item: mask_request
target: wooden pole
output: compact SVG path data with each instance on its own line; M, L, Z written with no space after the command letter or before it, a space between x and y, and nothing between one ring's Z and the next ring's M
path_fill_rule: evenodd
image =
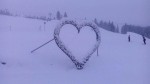
M99 56L99 52L98 51L99 51L98 47L99 48L98 46L97 50L97 56Z
M45 43L31 51L31 53L32 53L37 50L49 43L54 40L54 38L49 41Z

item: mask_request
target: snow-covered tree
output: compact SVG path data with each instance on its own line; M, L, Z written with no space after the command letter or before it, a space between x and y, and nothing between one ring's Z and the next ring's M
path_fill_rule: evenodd
M9 9L4 9L6 10L0 10L0 15L5 15L12 16L14 15L7 10Z
M56 16L57 20L61 20L62 18L62 16L60 12L58 11L57 10Z
M52 18L52 13L47 14L49 15L48 21L49 19L49 22Z
M67 13L65 11L64 16L65 18L68 17Z
M115 30L118 34L119 32L119 27L118 24Z
M150 38L150 26L146 27L137 26L125 24L125 25L122 26L121 32L122 34L126 34L128 32L133 32L144 36L148 38Z
M109 22L100 21L100 23L95 17L94 21L96 25L106 30L113 32L118 32L118 31L116 27L113 22L109 21Z
M96 18L95 17L94 21L96 25L100 25L99 24Z

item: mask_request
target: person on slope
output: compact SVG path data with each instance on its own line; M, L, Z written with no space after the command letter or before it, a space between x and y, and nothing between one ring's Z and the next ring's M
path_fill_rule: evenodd
M144 35L142 35L144 44L146 45L146 39Z
M130 42L131 38L130 40L130 35L128 35L128 42Z

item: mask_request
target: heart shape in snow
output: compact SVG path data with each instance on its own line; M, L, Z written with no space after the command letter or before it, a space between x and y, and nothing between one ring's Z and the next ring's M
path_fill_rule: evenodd
M76 21L70 20L64 20L60 22L57 26L54 31L54 38L56 43L61 50L70 58L77 68L78 69L83 69L83 67L87 61L88 61L92 54L96 51L99 46L100 42L100 32L96 25L94 23L90 22L84 22L80 24L79 25ZM80 32L80 31L82 28L87 26L92 28L94 31L96 35L96 44L94 44L94 45L90 52L88 52L86 57L84 58L82 62L79 62L71 52L64 44L61 40L59 36L60 32L60 29L65 25L67 24L70 24L74 26L75 26L75 27L78 31L79 34Z

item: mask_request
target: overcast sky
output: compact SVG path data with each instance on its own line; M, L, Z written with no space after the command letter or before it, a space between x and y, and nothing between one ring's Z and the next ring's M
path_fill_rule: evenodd
M90 19L96 17L96 18L108 21L109 20L113 21L119 24L123 23L127 23L144 26L150 25L150 0L0 0L0 9L7 9L14 13L24 14L29 15L48 15L49 12L55 13L58 10L64 12L66 11L70 17L81 18L82 18L86 17Z

